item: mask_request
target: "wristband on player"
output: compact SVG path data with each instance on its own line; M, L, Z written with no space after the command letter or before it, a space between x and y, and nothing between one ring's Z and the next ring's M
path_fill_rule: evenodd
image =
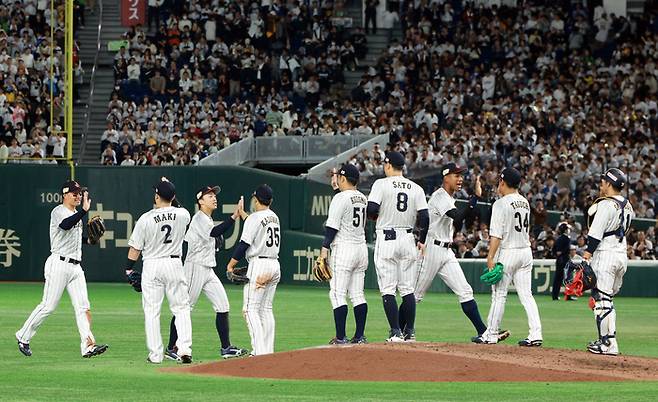
M134 265L136 264L136 261L131 259L127 258L126 265L126 270L131 271L134 269Z

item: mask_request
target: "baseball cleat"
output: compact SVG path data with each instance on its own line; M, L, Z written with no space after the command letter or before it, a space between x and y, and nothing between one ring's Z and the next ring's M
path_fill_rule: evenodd
M368 342L365 336L360 336L362 337L353 337L350 341L351 344L367 344Z
M248 353L248 351L234 346L230 346L226 348L221 348L220 355L221 353L222 358L227 359L239 357L243 356Z
M153 361L149 358L147 358L146 361L147 363L152 364L161 364L161 362L157 362Z
M510 336L510 332L507 330L500 330L498 333L498 342L504 341L506 339Z
M496 344L496 342L487 341L483 336L474 336L476 337L472 337L471 340L473 343L480 344Z
M23 343L19 341L18 342L18 350L24 355L28 357L30 357L32 354L29 343Z
M180 356L180 363L184 364L188 364L192 363L192 357L188 355L184 355Z
M607 345L600 340L599 340L588 343L587 349L590 353L597 354L614 356L618 355L618 350L616 345Z
M177 353L177 348L175 345L174 348L170 349L166 349L164 353L164 356L169 359L174 361L178 361L181 359L180 358Z
M416 342L416 338L415 329L405 329L403 336L405 342Z
M346 338L339 338L335 337L331 339L329 343L331 345L344 345L349 343L350 341Z
M95 345L82 356L84 358L89 358L95 356L97 356L102 354L107 350L109 346L105 344L100 344L102 345Z
M526 347L541 347L543 343L543 340L539 339L540 340L529 340L527 337L526 339L520 340L518 343L519 346Z
M398 329L391 329L389 333L389 337L386 340L386 342L393 343L401 343L405 341L404 337L400 330Z

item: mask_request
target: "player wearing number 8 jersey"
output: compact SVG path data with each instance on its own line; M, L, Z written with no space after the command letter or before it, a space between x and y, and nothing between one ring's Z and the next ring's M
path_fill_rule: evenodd
M252 213L245 221L242 235L239 243L236 247L232 258L227 265L227 271L231 272L238 262L246 256L248 263L247 275L249 281L243 288L243 313L246 319L251 339L252 348L251 355L260 355L273 353L275 336L275 321L272 308L275 291L280 279L280 267L278 259L281 238L279 218L270 208L273 198L272 189L267 185L260 185L252 195L256 212Z
M402 175L405 162L404 157L399 152L389 152L385 158L384 171L387 177L375 181L368 198L367 214L369 218L376 219L376 240L374 258L380 292L382 296L385 313L390 326L388 342L401 342L415 339L414 327L416 311L416 303L414 295L414 286L416 277L418 252L423 253L429 222L428 206L422 188ZM419 240L416 244L412 230L416 223L420 230ZM401 313L406 324L405 333L401 331L399 320ZM395 298L397 291L403 299L399 309Z
M187 282L181 262L182 244L191 216L186 209L172 206L175 196L175 186L164 177L155 187L155 208L143 214L136 223L128 243L130 247L128 255L126 274L129 275L132 271L135 263L141 254L143 261L143 269L141 283L143 309L145 318L146 340L149 353L147 361L151 363L161 363L164 357L163 343L160 328L160 309L165 294L169 302L170 309L174 316L178 338L176 346L182 363L191 363L192 332Z
M541 346L543 341L539 312L531 290L531 280L533 259L529 239L529 220L530 210L528 201L517 192L522 178L520 172L513 168L506 168L502 171L498 187L498 192L502 197L493 204L490 228L491 239L489 253L487 259L487 267L492 270L496 262L502 263L504 268L502 279L496 284L492 286L492 304L489 312L487 329L484 334L474 339L475 343L497 343L499 339L499 331L504 311L509 286L513 283L516 288L519 298L526 312L530 329L528 337L518 342L520 346Z

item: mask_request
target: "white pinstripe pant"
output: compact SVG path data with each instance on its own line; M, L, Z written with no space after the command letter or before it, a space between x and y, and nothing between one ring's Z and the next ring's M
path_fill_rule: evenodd
M87 314L90 308L86 284L85 276L81 266L62 261L58 255L51 255L46 261L44 270L45 280L43 297L41 302L34 310L28 318L21 329L15 334L18 341L25 343L29 343L39 327L56 308L65 288L69 294L75 312L76 322L79 331L81 342L81 354L85 354L95 342L91 329L90 321Z
M191 355L192 337L192 331L187 282L182 267L180 258L147 259L143 262L142 285L142 301L145 318L146 340L150 361L156 363L163 361L163 344L160 329L160 311L165 294L168 300L170 309L175 318L175 324L178 335L177 346L179 355Z
M628 259L626 253L608 250L594 252L591 261L591 265L596 275L596 288L601 291L611 296L610 301L606 300L597 301L594 310L594 317L605 316L600 323L600 332L602 336L616 335L616 311L611 297L618 293L623 283L623 277L627 269ZM617 339L611 339L612 342L616 343ZM607 309L611 310L606 314Z
M415 297L417 302L420 302L431 285L437 273L445 283L458 297L460 304L474 299L472 288L466 279L462 270L452 250L448 248L437 246L432 241L428 241L425 255L419 270L415 288Z
M416 279L418 251L416 247L414 236L403 229L396 229L396 240L385 240L385 236L382 230L377 230L377 237L374 254L374 260L379 288L382 295L395 295L397 290L402 297L413 293Z
M368 261L368 250L366 244L340 243L331 245L330 266L333 272L332 278L330 282L330 291L329 295L333 309L347 304L348 294L354 307L367 302L364 295L364 282Z
M529 325L528 340L542 340L542 329L538 309L531 290L532 270L533 257L530 247L521 249L499 249L497 262L502 263L504 267L503 276L499 283L492 286L492 300L487 323L488 328L482 336L488 342L497 342L500 325L504 312L509 285L514 284L519 298L526 312Z
M207 297L211 303L215 312L220 313L224 313L229 311L229 303L226 292L221 282L214 271L213 267L205 266L191 262L184 263L184 270L187 280L190 305L191 310L198 300L202 291Z
M246 320L250 335L252 349L251 354L256 355L270 354L274 352L275 329L275 320L272 308L276 288L280 280L280 267L278 259L262 259L255 257L249 262L248 273L249 283L244 286L243 293L243 314Z

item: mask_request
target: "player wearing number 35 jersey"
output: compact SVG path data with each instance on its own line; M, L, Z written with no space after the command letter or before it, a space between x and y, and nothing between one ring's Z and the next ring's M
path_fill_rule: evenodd
M497 343L499 339L499 331L504 311L509 286L513 283L516 288L518 296L526 312L530 329L528 337L518 342L520 346L541 346L543 341L539 312L531 290L532 269L533 261L529 238L529 228L530 210L528 201L517 192L522 178L520 172L513 168L505 168L502 172L498 187L498 192L502 197L493 204L490 228L491 239L489 253L487 259L487 267L492 270L496 262L502 263L504 267L502 279L496 284L492 286L492 303L488 317L488 328L483 335L474 339L475 343Z
M192 334L188 288L181 260L182 244L190 219L190 213L185 209L172 206L175 196L175 186L164 178L155 186L155 208L143 214L136 223L128 243L130 247L128 257L126 274L130 273L141 253L143 261L143 269L141 283L147 346L149 353L147 361L156 364L161 363L164 357L164 351L160 327L160 310L164 295L168 299L171 311L175 317L175 324L178 336L177 345L178 354L183 363L191 363Z

